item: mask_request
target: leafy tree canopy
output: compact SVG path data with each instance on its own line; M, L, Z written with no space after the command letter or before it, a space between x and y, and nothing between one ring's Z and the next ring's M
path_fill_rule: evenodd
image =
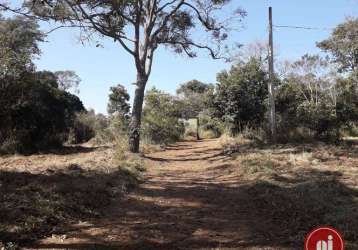
M28 72L22 74L22 78L12 79L0 79L0 98L1 102L0 117L0 151L11 152L33 152L39 149L47 149L54 146L59 146L67 139L68 133L73 124L77 112L86 111L83 105L78 97L57 88L58 83L55 82L56 77L49 72Z
M40 54L40 50L37 43L44 40L44 35L39 30L38 24L32 20L21 16L17 16L13 18L5 18L0 16L0 77L4 77L11 76L15 77L25 71L31 70L35 69L31 59Z
M323 41L318 43L317 46L326 52L329 52L332 56L333 62L338 63L342 72L353 72L358 66L358 18L349 18L346 22L339 25L335 28L331 36L327 39Z
M110 115L114 115L115 114L122 118L123 119L127 119L129 115L130 109L129 101L130 97L126 89L123 85L119 84L117 86L113 87L110 88L109 100L107 110Z
M38 25L32 20L22 17L16 16L8 19L0 18L0 107L0 151L9 152L32 152L37 150L59 145L67 139L68 133L73 124L76 112L86 111L83 105L78 97L64 90L62 81L60 76L64 74L53 73L49 71L36 71L32 60L41 53L37 44L44 39L44 35L38 30Z
M5 4L0 2L0 8L20 12L25 15L33 15L43 20L54 20L64 26L81 28L87 39L96 33L113 39L117 42L133 57L137 73L136 91L134 96L129 135L130 150L135 153L139 152L141 122L145 88L151 73L155 52L160 45L171 49L177 53L184 54L190 57L197 57L197 50L206 50L214 59L227 58L226 52L230 43L228 37L232 27L236 27L246 13L242 9L231 6L226 10L230 0L108 0L79 1L75 0L24 0L24 8L15 9ZM198 32L202 34L197 36Z
M181 95L181 94L185 96L189 96L196 93L197 94L202 94L206 92L209 88L210 86L197 80L192 80L188 82L180 85L180 86L177 90L177 94Z
M74 71L68 70L64 70L66 71L57 71L54 73L57 79L59 86L59 88L65 91L72 91L77 94L79 93L79 88L78 88L81 81L81 79Z
M154 88L146 92L145 103L143 113L143 129L146 139L153 143L168 143L176 141L181 138L185 131L184 124L180 120L180 110L177 108L180 107L180 103L177 98L167 93L160 91Z
M240 63L232 68L229 72L225 71L219 74L217 78L218 82L216 89L216 97L214 103L216 110L216 115L232 125L234 132L240 130L246 125L253 127L259 126L263 123L266 110L267 88L267 77L266 73L263 69L261 64L257 59L253 58L246 63Z
M207 98L211 90L213 92L214 86L210 84L206 84L196 80L193 80L186 83L180 85L180 86L177 90L177 94L179 95L180 103L180 110L182 117L186 119L198 117L199 113L206 109Z

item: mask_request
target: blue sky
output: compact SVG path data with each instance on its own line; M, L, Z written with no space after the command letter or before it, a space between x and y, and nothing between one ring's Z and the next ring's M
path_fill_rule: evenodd
M35 62L39 70L74 70L82 79L79 96L87 108L93 108L98 112L106 113L106 108L110 86L120 83L127 87L129 94L133 94L133 83L135 79L135 69L132 58L117 44L110 40L102 40L103 48L97 48L92 44L81 45L78 41L78 30L59 30L49 35L46 43L41 44L42 54L40 59ZM236 41L245 45L258 40L267 41L267 30L268 6L273 6L274 25L283 25L306 26L324 28L333 28L350 16L358 17L358 0L232 0L234 5L240 6L246 10L248 15L243 21L244 29L235 37ZM153 86L173 94L179 84L194 79L210 83L215 83L217 73L231 66L223 61L213 61L207 56L203 55L195 59L189 59L172 53L163 48L157 51L152 74L147 88ZM319 49L315 48L315 43L324 39L329 36L331 30L305 30L277 28L274 33L275 46L280 59L295 59L306 53L319 53Z

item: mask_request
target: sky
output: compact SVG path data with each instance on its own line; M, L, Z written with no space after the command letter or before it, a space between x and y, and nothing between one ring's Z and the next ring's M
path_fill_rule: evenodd
M323 40L329 36L332 28L343 22L346 17L358 17L358 0L232 0L232 5L241 7L248 12L242 23L243 27L234 39L239 43L245 45L258 41L266 41L268 36L268 7L273 6L273 19L274 25L285 25L317 27L321 30L311 30L280 28L274 28L274 40L277 59L282 60L294 60L307 53L320 53L315 42ZM62 29L51 33L47 38L47 42L41 44L42 56L35 62L39 70L74 70L82 79L79 96L87 108L92 108L97 112L106 113L109 91L110 87L120 83L126 87L132 97L134 89L133 84L136 78L135 68L132 57L121 48L119 44L108 39L100 40L104 48L98 47L93 44L81 44L78 39L80 33L76 30ZM190 59L173 53L165 49L158 49L152 72L148 83L147 90L153 86L164 91L174 94L177 87L182 83L195 79L208 83L215 83L217 73L232 66L227 62L214 60L202 53L197 59ZM46 24L40 26L45 30L49 28Z

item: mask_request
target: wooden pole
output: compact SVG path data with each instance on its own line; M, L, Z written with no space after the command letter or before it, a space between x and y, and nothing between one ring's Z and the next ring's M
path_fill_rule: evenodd
M269 117L271 137L271 142L275 143L276 141L276 126L275 107L275 103L274 82L275 78L274 71L274 62L273 41L273 32L272 11L272 7L269 7L269 79L268 84L269 104L270 108Z
M200 140L199 127L200 129L199 119L199 115L196 119L196 121L197 125L196 123L197 134L196 132L197 136L197 140Z

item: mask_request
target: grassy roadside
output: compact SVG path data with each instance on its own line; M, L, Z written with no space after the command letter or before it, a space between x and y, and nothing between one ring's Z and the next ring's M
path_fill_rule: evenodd
M101 217L105 214L112 201L123 195L141 181L141 172L145 170L140 159L126 158L119 162L116 158L112 147L84 148L74 151L69 150L51 154L27 156L12 156L0 159L0 242L7 245L9 249L25 243L31 242L43 237L64 233L70 224Z
M253 206L264 223L273 227L268 238L292 242L300 242L308 231L318 226L327 225L337 228L343 233L347 249L358 249L358 145L335 146L317 143L313 144L282 145L270 146L261 145L241 137L235 138L225 137L221 141L225 153L231 155L235 161L232 171L239 178L248 182L247 189L252 199Z

